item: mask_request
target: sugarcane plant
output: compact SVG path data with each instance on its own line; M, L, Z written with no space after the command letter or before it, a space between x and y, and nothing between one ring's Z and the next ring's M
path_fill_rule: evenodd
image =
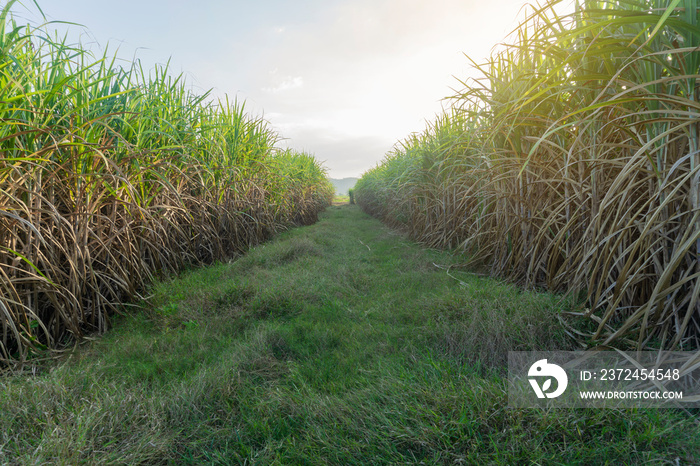
M410 135L358 182L354 195L364 210L404 229L431 246L458 247L472 259L486 263L494 275L506 277L528 287L539 287L583 297L584 307L570 315L591 321L594 327L571 325L570 331L584 346L605 345L633 348L697 348L700 344L700 213L697 79L700 73L698 6L695 0L599 0L571 2L550 1L527 12L521 25L489 61L472 64L482 77L462 82L463 88L452 97L451 108L420 136ZM452 124L456 130L447 135L442 129Z
M202 264L233 257L284 228L312 221L331 200L332 189L322 166L311 155L279 150L276 145L280 137L263 118L246 113L244 103L191 93L182 76L171 76L167 65L146 71L137 60L128 68L115 66L116 60L106 54L96 58L78 45L71 45L44 27L19 26L10 13L15 0L6 3L0 14L0 365L4 368L21 368L25 362L91 332L107 330L111 315L124 304L139 298L154 277L175 273L187 265Z

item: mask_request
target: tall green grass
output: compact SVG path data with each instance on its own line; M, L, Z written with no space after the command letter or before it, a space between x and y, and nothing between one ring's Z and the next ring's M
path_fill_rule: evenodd
M700 55L697 0L586 1L576 2L565 15L562 2L550 1L530 12L502 50L483 64L473 63L481 78L467 82L453 98L451 108L422 133L405 139L375 168L367 172L356 186L355 199L365 210L433 246L460 248L488 265L494 275L505 276L524 285L585 295L588 305L579 315L593 320L594 331L576 334L583 343L633 347L697 348L700 336L700 151L698 135Z
M275 146L279 138L265 120L249 115L241 102L211 102L207 93L198 96L190 91L181 76L172 77L165 66L146 72L137 61L129 68L115 67L115 60L106 55L96 58L84 50L52 37L48 29L18 25L11 17L12 0L0 12L0 362L16 367L46 348L58 348L70 338L107 328L110 314L124 302L139 296L154 276L175 272L190 264L208 263L233 256L289 225L310 223L332 199L333 189L321 165L310 155L279 151Z

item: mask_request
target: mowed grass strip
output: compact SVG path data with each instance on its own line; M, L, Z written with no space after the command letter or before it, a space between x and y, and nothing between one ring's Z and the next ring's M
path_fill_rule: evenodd
M573 349L556 316L572 305L552 295L521 291L513 286L452 269L449 277L444 268L461 261L447 252L423 249L351 206L329 207L317 224L288 231L231 263L191 271L172 281L156 285L146 311L122 317L105 337L77 348L62 363L31 376L0 378L0 462L27 464L145 463L220 464L694 464L700 457L700 429L691 414L672 410L514 410L507 407L505 362L508 350Z

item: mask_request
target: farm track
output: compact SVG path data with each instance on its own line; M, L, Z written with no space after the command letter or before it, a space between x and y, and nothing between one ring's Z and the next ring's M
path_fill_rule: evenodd
M190 271L176 279L155 285L152 298L132 314L123 316L103 338L80 346L55 367L39 369L36 376L17 376L0 380L0 463L17 464L203 464L669 464L694 464L700 457L700 429L690 414L666 410L557 410L546 412L508 409L505 388L505 359L508 349L569 349L571 345L555 318L568 305L552 295L535 293L461 271L443 269L460 261L446 252L425 249L351 206L330 206L315 225L289 230L232 262Z

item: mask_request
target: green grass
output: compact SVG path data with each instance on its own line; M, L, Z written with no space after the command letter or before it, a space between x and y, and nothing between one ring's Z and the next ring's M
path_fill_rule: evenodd
M449 277L444 268L461 261L447 252L423 249L351 206L328 208L317 224L288 231L233 262L190 271L169 282L156 285L145 310L119 318L114 329L101 339L80 346L54 367L40 369L35 376L0 378L0 463L36 464L40 463L310 464L675 464L695 463L700 456L700 429L690 415L672 410L516 410L507 408L504 361L508 350L572 349L555 316L571 306L552 295L531 292L452 268Z

